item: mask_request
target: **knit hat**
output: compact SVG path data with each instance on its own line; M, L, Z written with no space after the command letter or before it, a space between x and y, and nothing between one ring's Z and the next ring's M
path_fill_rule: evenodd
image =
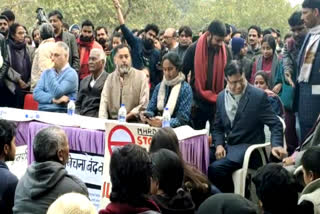
M258 208L250 201L239 195L230 193L219 193L221 194L217 194L210 197L201 204L198 210L198 214L206 214L210 213L221 214L233 214L237 213L246 214L257 214L258 212Z
M231 43L232 50L233 56L238 55L240 51L244 46L245 44L245 40L241 38L232 38Z
M69 30L70 32L74 29L80 30L80 29L79 25L75 24L74 24L70 26Z

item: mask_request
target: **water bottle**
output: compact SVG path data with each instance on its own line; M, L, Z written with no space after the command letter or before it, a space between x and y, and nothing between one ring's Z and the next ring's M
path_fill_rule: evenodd
M67 113L69 116L73 116L75 113L75 100L74 99L70 99L68 104L67 107Z
M166 107L163 112L162 127L170 127L170 123L171 117L168 107Z
M118 112L118 122L122 123L126 122L126 118L127 112L124 104L121 104L121 106Z

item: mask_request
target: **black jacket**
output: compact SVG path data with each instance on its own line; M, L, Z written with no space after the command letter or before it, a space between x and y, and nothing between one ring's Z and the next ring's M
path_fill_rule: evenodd
M4 162L0 161L0 212L4 214L8 214L12 213L12 208L14 203L14 199L15 191L18 181L17 177L10 172L7 166Z

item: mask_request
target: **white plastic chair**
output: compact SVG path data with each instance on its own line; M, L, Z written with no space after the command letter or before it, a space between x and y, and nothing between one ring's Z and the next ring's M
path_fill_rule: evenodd
M266 165L267 163L267 157L265 156L264 149L272 144L268 143L264 143L266 144L260 144L252 145L247 149L245 154L243 163L242 168L235 171L232 175L234 186L234 192L235 194L239 194L245 197L245 193L246 181L247 174L251 174L251 175L257 170L249 169L249 164L251 155L253 151L258 150L262 160L262 165Z
M266 142L268 143L261 144L251 145L247 150L245 154L243 164L241 169L235 171L232 175L234 186L234 192L235 194L239 194L245 197L246 178L249 173L251 175L257 170L249 169L249 164L251 155L253 151L258 150L262 161L262 166L267 164L267 158L264 152L264 150L271 146L270 142ZM286 126L284 120L280 117L278 116L279 119L283 126L283 134L285 131ZM285 137L284 138L284 147L286 150L286 148Z

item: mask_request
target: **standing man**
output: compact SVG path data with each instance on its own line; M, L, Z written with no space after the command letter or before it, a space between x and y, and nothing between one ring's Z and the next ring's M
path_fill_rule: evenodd
M297 92L296 96L298 104L298 115L300 123L301 135L302 140L310 130L315 122L320 112L320 71L319 73L320 65L320 44L320 1L310 0L304 0L302 7L302 18L306 27L310 29L308 34L301 49L298 61L298 67Z
M9 25L8 23L9 21L7 17L3 15L0 15L0 34L2 34L7 40L9 33Z
M132 62L132 66L136 69L141 70L145 67L148 67L150 72L150 81L151 85L150 94L152 94L155 86L162 81L162 76L163 76L162 72L157 69L157 65L161 59L160 58L160 52L154 48L154 40L157 36L159 32L159 28L153 24L149 24L145 27L144 32L143 38L141 39L133 35L133 34L125 25L125 21L123 17L120 4L118 0L113 0L115 8L117 12L121 30L125 39L128 43L131 48Z
M15 22L15 14L10 10L6 10L2 12L1 15L3 15L7 17L8 21L9 28L12 24L16 23Z
M192 31L190 27L188 26L181 26L178 33L179 35L179 43L178 47L173 50L175 52L179 55L179 57L181 60L182 61L186 52L188 48L192 43Z
M68 32L64 31L63 30L63 16L61 12L57 10L54 10L48 14L49 20L49 21L52 25L54 29L55 37L55 41L62 41L66 43L68 45L69 49L69 63L71 67L77 71L79 71L80 67L79 60L79 56L77 43L74 35Z
M99 115L100 118L113 119L117 119L118 115L118 110L120 109L120 105L124 104L127 111L126 121L136 121L138 117L140 112L146 110L149 100L149 88L146 76L144 72L134 69L132 66L130 51L128 46L124 44L121 44L114 49L114 60L116 67L115 71L110 74L105 82L101 96L101 100L100 104Z
M79 77L80 81L89 75L88 61L91 49L95 48L100 49L102 50L102 46L97 42L95 41L94 36L94 27L93 23L89 20L85 20L82 24L80 38L77 40L78 46L79 51L80 63Z
M226 30L225 25L220 21L216 20L211 22L206 33L201 36L198 41L194 43L188 48L183 61L183 72L187 77L191 70L191 79L190 84L193 90L194 98L194 102L192 111L193 129L205 129L206 121L209 120L212 127L211 119L214 118L216 101L219 92L224 89L224 70L226 66L231 60L231 54L225 44L224 39L226 35Z
M246 150L253 144L261 144L265 142L264 125L267 125L271 131L272 155L280 160L287 154L283 148L283 129L282 124L279 119L273 111L271 105L268 100L267 94L263 91L254 87L247 82L240 63L236 61L232 61L227 67L225 71L225 75L227 83L226 89L219 93L217 101L217 110L214 121L214 125L211 130L215 147L215 161L209 166L208 173L208 177L212 183L218 187L223 192L232 192L232 173L236 170L241 168Z
M78 76L75 70L71 68L68 62L69 54L69 47L63 42L57 42L54 47L52 51L52 59L54 64L53 68L44 71L41 76L34 90L33 98L39 103L39 110L45 111L58 112L67 112L67 104L71 98L72 99L76 100L78 88Z
M166 47L168 51L170 51L178 47L179 43L177 41L177 33L175 29L173 28L167 28L164 33L163 37L164 41L164 43L163 43L165 47Z
M307 33L307 29L304 24L302 18L301 20L302 12L300 11L295 11L288 20L293 36L288 41L284 46L283 57L283 66L285 74L286 81L293 87L295 87L295 83L297 78L298 68L297 64L299 51L300 51ZM296 124L295 109L285 109L285 119L286 127L285 134L288 150L289 155L293 153L295 149L299 145L296 128Z
M261 48L259 39L261 36L261 28L257 26L253 25L254 26L249 27L248 32L248 48L247 57L255 61L255 57L261 54Z
M0 120L0 207L1 213L6 214L11 214L14 203L14 199L16 186L18 182L17 177L10 172L5 162L8 161L13 161L15 158L16 149L15 140L15 135L16 133L14 124L5 120Z
M78 96L76 103L76 113L79 113L81 115L93 117L98 117L99 109L101 94L104 84L108 74L107 72L104 72L104 68L106 61L106 57L103 50L95 48L91 50L88 62L89 66L89 70L91 74L82 80L80 84L80 88Z
M109 37L107 28L103 26L98 26L96 29L95 33L96 39L97 42L102 46L105 51L107 51L108 47Z

